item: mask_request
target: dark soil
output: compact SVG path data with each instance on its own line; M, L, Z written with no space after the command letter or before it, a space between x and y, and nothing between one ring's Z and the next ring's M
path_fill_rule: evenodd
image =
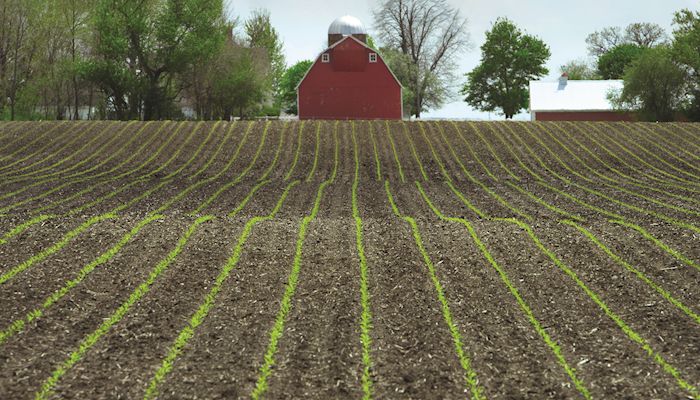
M159 398L210 399L250 398L258 380L292 267L302 222L312 211L319 186L336 174L323 193L316 218L309 225L301 250L300 274L262 398L362 398L361 275L351 197L355 170L353 123L329 121L242 123L151 123L129 144L142 125L107 122L65 123L47 135L56 123L0 123L0 199L0 208L11 206L0 218L0 275L43 253L88 219L120 208L116 218L97 223L0 285L0 332L41 305L155 210L162 214L39 316L0 341L0 399L31 399L58 367L126 301L199 216L210 215L145 294L70 367L53 386L53 398L116 399L141 398L177 337L199 308L229 259L247 221L270 214L287 186L295 182L277 215L253 226L240 257L202 321L158 387ZM693 150L700 145L700 128L693 124L480 123L355 121L354 126L359 154L357 205L362 222L371 318L371 396L377 398L471 398L472 393L433 280L410 225L393 213L383 180L387 180L399 212L415 219L422 244L431 262L478 387L486 398L575 398L583 396L492 263L498 264L592 398L686 399L700 396L700 324L562 220L573 214L599 241L696 315L700 313L700 181ZM607 308L607 313L514 223L493 218L516 218L529 224L546 249L572 271ZM416 181L442 215L468 220L484 247L480 248L462 223L439 218L421 197ZM641 227L670 248L670 252L634 230L611 222L613 214ZM55 214L54 218L9 234L39 214ZM473 211L447 185L448 180L483 216ZM657 357L629 337L637 334ZM633 333L623 331L610 315L618 317ZM660 142L644 126L664 136Z

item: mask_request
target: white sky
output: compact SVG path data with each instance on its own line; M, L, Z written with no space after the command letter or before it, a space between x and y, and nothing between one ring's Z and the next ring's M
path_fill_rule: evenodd
M570 2L547 0L492 0L484 1L450 0L451 4L459 8L463 16L467 16L472 48L466 51L458 61L458 73L460 77L456 90L465 82L464 74L472 70L480 61L480 48L493 21L500 16L508 17L527 33L536 35L549 45L552 55L547 65L551 73L544 79L555 79L558 75L559 67L572 59L587 58L585 39L588 34L607 26L619 26L624 27L633 22L655 22L671 32L671 24L674 11L684 8L699 9L700 3L696 0L587 0ZM232 15L245 19L253 9L264 8L270 9L272 22L283 38L286 57L289 65L304 59L314 59L327 43L327 28L337 17L348 14L359 18L369 30L370 34L374 32L372 12L379 4L380 0L294 0L231 0L229 10ZM455 102L422 115L427 118L463 118L498 119L503 117L474 111L458 97ZM520 115L524 119L530 116Z

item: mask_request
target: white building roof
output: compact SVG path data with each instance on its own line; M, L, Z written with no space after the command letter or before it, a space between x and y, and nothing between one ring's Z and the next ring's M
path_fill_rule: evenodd
M367 34L367 31L362 22L358 18L351 16L347 15L339 18L334 21L329 27L328 34L340 34L344 35L363 34Z
M530 81L530 112L547 111L612 111L615 109L606 96L612 91L621 91L623 87L623 80L569 80L565 83L560 80L555 81Z

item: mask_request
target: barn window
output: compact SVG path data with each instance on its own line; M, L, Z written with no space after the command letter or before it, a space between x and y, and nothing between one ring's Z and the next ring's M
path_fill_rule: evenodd
M370 53L369 56L369 62L372 63L376 63L377 61L377 53Z
M331 54L326 53L322 54L322 62L325 63L329 63L330 61L330 55Z

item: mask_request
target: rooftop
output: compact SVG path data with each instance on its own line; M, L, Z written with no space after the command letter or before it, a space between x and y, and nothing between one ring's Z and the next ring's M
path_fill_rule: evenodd
M623 87L623 80L570 80L560 80L553 81L530 81L530 111L599 111L614 110L613 106L608 99L608 94L612 91L620 91Z

